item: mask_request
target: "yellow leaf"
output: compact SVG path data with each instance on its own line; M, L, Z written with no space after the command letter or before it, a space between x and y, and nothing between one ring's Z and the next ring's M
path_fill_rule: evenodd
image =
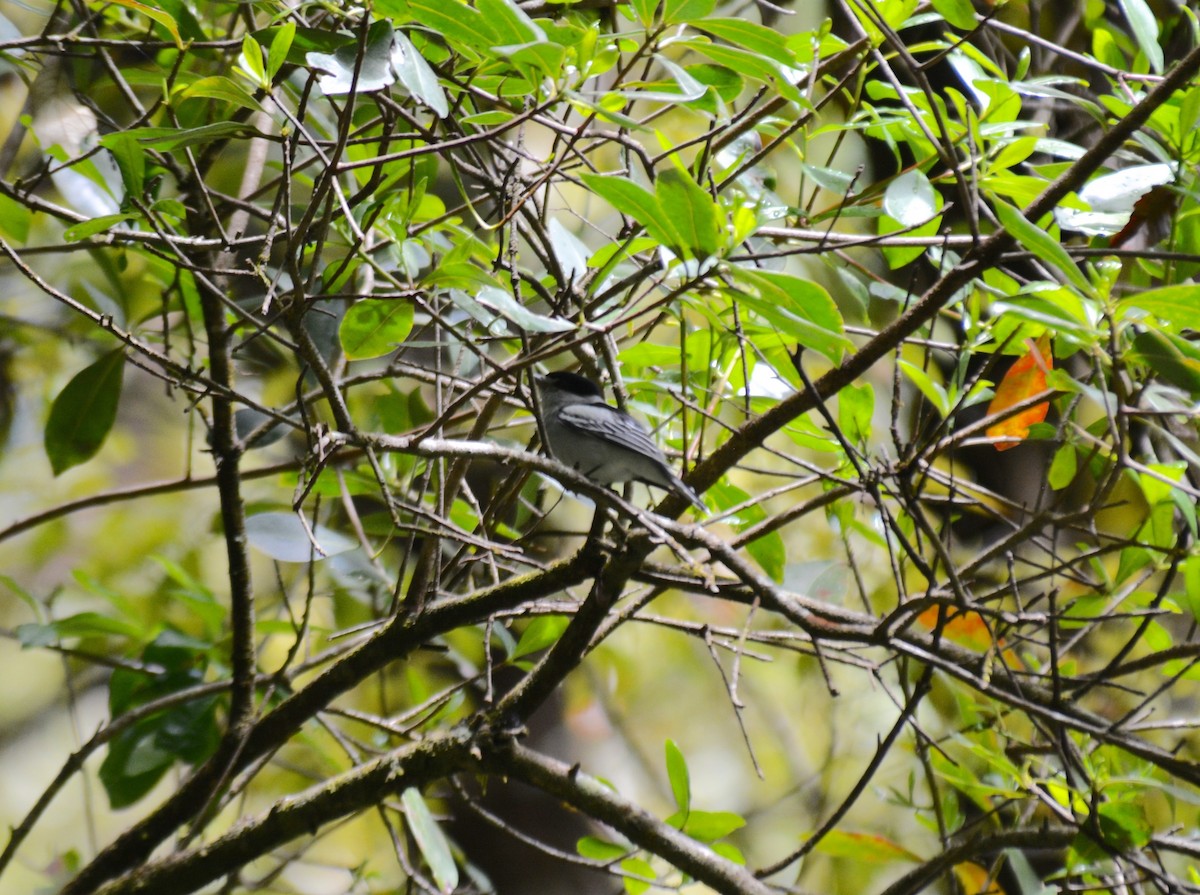
M991 879L988 871L979 865L972 862L964 862L954 866L953 871L965 895L1003 895L1003 890Z

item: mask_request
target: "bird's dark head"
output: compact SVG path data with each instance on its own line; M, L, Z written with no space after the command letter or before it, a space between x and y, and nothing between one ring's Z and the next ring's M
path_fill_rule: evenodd
M562 371L556 371L536 378L539 387L549 387L557 389L565 393L582 398L603 398L603 391L595 383L583 376L572 372Z

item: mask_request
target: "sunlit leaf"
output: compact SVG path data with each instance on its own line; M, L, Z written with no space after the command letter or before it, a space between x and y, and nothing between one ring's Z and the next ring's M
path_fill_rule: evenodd
M566 616L549 615L536 618L526 626L509 658L514 660L543 649L550 646L557 641L567 626L569 620Z
M1138 309L1152 314L1164 327L1176 332L1187 329L1200 331L1200 284L1188 283L1144 291L1135 291L1121 298L1117 304L1118 314L1122 317L1128 317L1131 311Z
M975 13L971 3L967 0L933 0L933 7L950 25L963 30L973 30L976 25Z
M166 30L179 48L183 49L183 43L176 20L172 16L160 9L135 0L112 0L116 4L139 13L151 19Z
M585 275L588 270L588 259L591 254L586 245L572 232L565 227L558 218L552 218L547 228L547 233L559 267L564 277L569 281Z
M835 363L839 362L844 351L852 349L854 344L844 337L844 322L835 302L826 290L817 283L784 273L752 269L736 266L728 271L735 281L754 289L755 295L740 294L734 299L751 306L786 337L823 354Z
M266 74L268 82L273 81L287 59L296 33L296 24L292 21L287 21L281 26L273 37L269 45L266 66Z
M686 815L690 811L691 799L690 780L686 760L679 748L672 740L668 739L665 745L666 765L672 793L678 810Z
M416 22L421 27L452 42L469 47L489 48L499 43L495 29L476 8L457 0L384 0L380 7L382 12Z
M650 236L661 244L672 246L679 244L680 240L673 223L664 212L655 194L621 176L598 175L585 173L580 176L585 185L619 212L632 218L645 227Z
M546 41L546 33L512 0L476 0L475 6L496 35L493 39L496 45L514 45Z
M695 24L695 29L719 38L734 46L742 48L785 65L796 65L796 59L788 44L787 36L779 31L746 19L738 18L708 18Z
M682 831L689 836L703 842L711 842L725 837L745 826L746 822L742 816L732 812L716 811L718 812L692 810L685 816L678 812L667 819L666 823L676 826L681 826Z
M620 862L620 867L624 874L629 874L623 877L623 887L628 895L643 895L652 887L652 882L656 877L653 867L649 862L644 859L636 857L630 857Z
M418 789L410 787L402 793L401 799L409 829L429 867L440 892L448 894L458 888L459 872L448 841Z
M496 286L488 285L479 290L477 295L479 302L495 310L508 321L529 332L567 332L576 328L572 322L544 316L529 310L519 303L506 291Z
M601 861L613 861L629 855L630 848L591 836L586 836L579 839L576 843L576 851L583 857Z
M905 227L915 227L928 221L936 215L938 208L936 194L929 180L920 170L912 169L895 178L888 186L884 194L883 207L886 213Z
M1158 19L1145 0L1119 0L1119 4L1129 24L1140 49L1155 73L1162 73L1164 66L1164 54L1159 42L1159 28Z
M655 194L664 215L675 224L674 228L681 240L680 244L671 248L682 248L695 257L702 259L716 254L721 246L722 223L719 207L716 202L688 173L677 167L671 167L661 173L655 181Z
M394 82L395 76L392 68L393 30L387 20L373 23L369 31L365 51L360 55L358 43L351 44L337 50L331 54L312 52L305 54L309 66L320 73L317 84L325 94L330 96L350 93L352 89L358 93L367 93L381 90Z
M140 219L142 215L135 213L119 213L99 217L76 224L63 231L63 238L65 242L77 242L111 229L128 221Z
M712 12L716 5L716 0L663 0L662 7L664 24L702 20Z
M411 95L428 107L441 118L445 118L449 113L449 105L445 92L439 82L436 74L424 58L404 33L396 30L393 36L394 44L391 56L391 64L399 80Z
M902 371L913 383L938 412L942 418L947 417L951 410L949 397L944 387L933 379L931 375L924 370L908 361L901 360L899 364Z
M1060 271L1070 283L1080 290L1084 295L1094 295L1095 290L1074 261L1059 242L1026 218L1020 211L1003 201L996 199L993 203L997 216L1004 227L1019 243L1041 260Z

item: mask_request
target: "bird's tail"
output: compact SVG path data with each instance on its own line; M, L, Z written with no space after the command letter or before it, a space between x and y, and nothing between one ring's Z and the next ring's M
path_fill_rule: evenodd
M670 479L672 488L675 492L684 497L700 510L706 513L708 508L694 491L680 479L672 474Z

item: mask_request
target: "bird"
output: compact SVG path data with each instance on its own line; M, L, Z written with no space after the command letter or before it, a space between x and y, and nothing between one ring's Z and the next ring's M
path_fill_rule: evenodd
M541 418L549 452L556 459L599 484L608 485L619 482L637 481L671 491L683 497L704 512L708 509L696 493L672 472L662 452L652 439L648 430L631 415L606 403L602 389L588 378L572 372L559 371L534 377L538 389Z

